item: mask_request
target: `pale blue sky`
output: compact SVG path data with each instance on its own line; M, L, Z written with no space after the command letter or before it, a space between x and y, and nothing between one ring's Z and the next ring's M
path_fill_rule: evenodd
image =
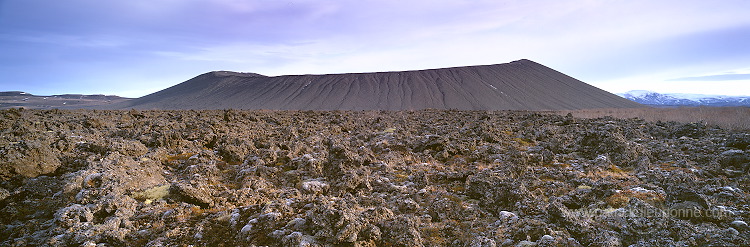
M604 0L513 0L509 1L471 0L456 1L434 0L281 1L251 0L111 0L0 0L0 91L18 90L41 95L69 93L108 94L136 97L155 92L211 70L228 70L259 73L265 75L312 74L406 70L503 63L525 58L532 60L614 93L637 89L669 93L689 93L750 95L750 17L750 1L740 0L702 1Z

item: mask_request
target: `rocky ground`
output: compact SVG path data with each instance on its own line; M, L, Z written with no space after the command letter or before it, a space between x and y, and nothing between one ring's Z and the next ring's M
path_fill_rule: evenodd
M705 125L608 118L588 119L520 112L418 111L385 112L217 111L81 111L9 109L0 112L0 245L10 246L402 246L750 246L750 147L749 132L732 132Z

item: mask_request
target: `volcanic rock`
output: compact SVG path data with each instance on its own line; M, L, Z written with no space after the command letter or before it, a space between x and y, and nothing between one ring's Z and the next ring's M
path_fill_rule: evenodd
M750 174L742 172L728 176L725 171L745 164L747 152L727 143L730 137L746 135L748 131L700 128L698 135L669 134L686 124L610 118L584 119L528 112L432 110L412 111L245 111L238 110L160 111L0 110L0 170L0 246L750 246ZM19 174L5 156L34 157L41 152L58 167L31 166Z

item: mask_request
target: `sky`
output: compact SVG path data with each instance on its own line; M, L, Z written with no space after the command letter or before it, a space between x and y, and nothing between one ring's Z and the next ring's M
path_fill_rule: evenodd
M169 87L208 71L223 70L258 73L270 76L297 74L319 74L410 70L505 63L521 59L530 59L602 89L615 93L637 90L649 90L664 93L690 93L736 95L750 95L750 3L746 0L452 0L288 0L0 0L0 91L22 91L39 95L74 93L140 97Z

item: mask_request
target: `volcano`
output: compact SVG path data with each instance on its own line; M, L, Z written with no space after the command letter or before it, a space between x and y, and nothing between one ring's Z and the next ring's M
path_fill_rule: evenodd
M312 75L265 76L260 74L223 71L215 71L206 73L174 86L146 96L109 106L116 109L216 109L321 110L409 110L432 109L483 110L568 110L602 108L627 108L644 107L639 104L595 87L535 62L524 59L508 63L498 64L409 71Z

